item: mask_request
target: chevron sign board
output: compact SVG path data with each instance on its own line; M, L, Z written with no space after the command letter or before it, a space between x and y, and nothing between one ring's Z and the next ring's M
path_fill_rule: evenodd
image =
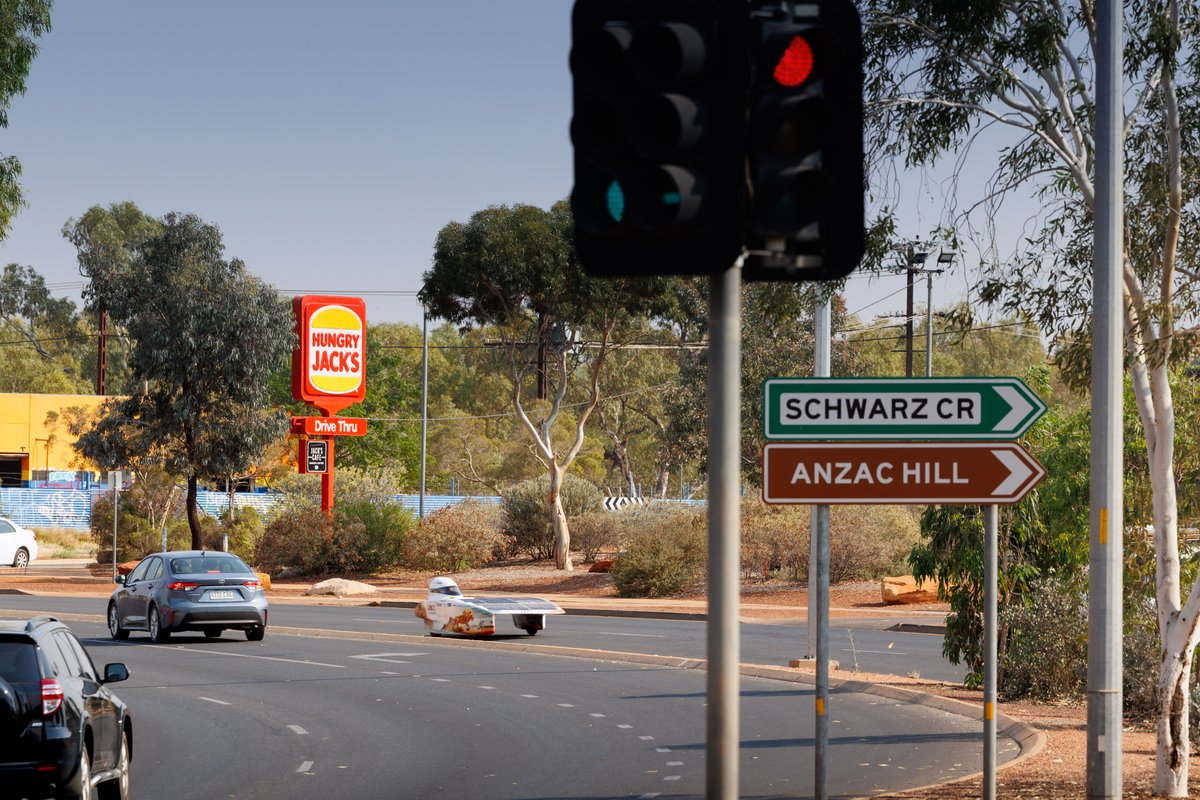
M614 511L632 507L639 507L647 505L645 498L616 497L608 497L604 498L605 510Z

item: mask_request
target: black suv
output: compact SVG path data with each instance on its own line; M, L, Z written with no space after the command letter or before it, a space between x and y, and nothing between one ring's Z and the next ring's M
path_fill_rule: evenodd
M4 797L37 800L47 797L91 800L93 787L101 800L125 800L129 797L132 724L126 706L104 685L128 679L129 674L125 664L107 663L102 680L98 678L92 659L68 627L51 616L39 616L26 621L0 621L0 782Z

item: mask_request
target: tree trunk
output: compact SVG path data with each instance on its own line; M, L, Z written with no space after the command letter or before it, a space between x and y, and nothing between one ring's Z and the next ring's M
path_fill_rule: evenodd
M188 482L186 506L186 512L192 539L192 549L199 550L203 548L202 534L198 510L198 478L194 475L189 477Z
M573 567L570 556L570 536L567 518L561 499L561 488L564 476L564 470L556 468L551 470L547 505L551 518L554 536L554 555L556 568L560 570L573 571Z
M1171 654L1168 648L1164 648L1160 669L1158 692L1158 710L1155 782L1154 794L1170 797L1188 797L1188 763L1190 752L1189 729L1189 687L1192 662L1192 650L1184 646L1182 654Z

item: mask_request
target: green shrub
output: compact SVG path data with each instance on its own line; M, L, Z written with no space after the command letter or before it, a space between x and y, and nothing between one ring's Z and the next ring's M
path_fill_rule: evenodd
M269 523L256 549L254 561L260 569L278 577L290 575L321 575L359 571L360 564L359 555L366 541L365 526L361 520L347 515L328 516L318 508L305 508L279 515Z
M358 499L335 505L335 515L345 518L354 519L361 523L363 530L362 542L356 554L356 568L367 573L397 566L402 560L405 538L414 523L414 516L409 510L395 501L378 502L374 500Z
M546 502L550 479L548 474L523 482L502 496L505 513L504 526L505 532L512 537L516 551L527 554L535 560L552 558L554 554L554 540L552 524ZM603 502L602 494L592 483L569 473L565 476L561 491L561 502L568 519L601 510Z
M622 537L622 522L623 514L604 511L599 511L586 514L570 521L571 549L581 553L584 562L592 563L602 554L614 555L619 551Z
M1051 576L1031 582L1027 604L1010 606L1001 615L1000 630L1008 630L1008 640L1000 662L1001 688L1008 698L1028 697L1045 701L1079 695L1085 685L1087 664L1087 606L1081 576L1070 581Z
M777 576L792 580L806 580L809 557L809 506L769 505L757 498L745 497L741 505L741 569L744 576L766 579Z
M504 510L497 505L471 501L464 501L431 513L408 533L404 545L403 564L418 571L459 572L480 566L491 560L499 542L504 537L501 531Z
M662 597L686 592L703 577L706 558L706 531L703 512L697 513L689 509L650 510L625 515L626 532L624 538L624 550L615 558L611 574L619 597Z
M228 536L228 550L249 562L253 560L256 548L265 530L262 518L257 509L250 507L235 508L235 515L231 518L228 509L222 519L223 532Z

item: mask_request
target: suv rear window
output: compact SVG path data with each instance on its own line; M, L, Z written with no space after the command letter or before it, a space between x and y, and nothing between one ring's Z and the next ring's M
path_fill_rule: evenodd
M0 677L10 682L25 682L36 681L40 678L40 674L34 645L27 641L0 640Z

